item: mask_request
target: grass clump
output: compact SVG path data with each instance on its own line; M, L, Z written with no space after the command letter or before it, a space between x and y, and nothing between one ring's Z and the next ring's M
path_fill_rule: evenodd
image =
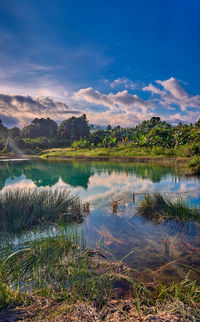
M18 232L35 227L51 223L62 222L66 223L69 222L76 222L80 223L83 219L83 214L81 204L79 198L71 195L69 191L65 190L60 191L47 189L41 189L37 188L35 189L20 189L12 190L10 189L0 192L0 231L14 232Z
M85 312L87 305L88 319L92 318L91 313L94 310L97 317L101 320L105 313L110 315L111 311L116 313L122 308L123 300L127 299L139 317L143 317L153 312L157 312L163 305L166 309L173 303L177 303L177 308L173 307L173 312L176 308L179 313L181 308L188 308L194 318L199 316L200 296L200 288L198 284L190 280L188 276L181 282L176 281L164 284L160 281L153 278L150 273L142 283L142 278L136 278L135 271L129 268L122 263L118 262L110 262L97 256L92 256L93 252L91 250L83 248L77 234L72 236L63 234L63 236L51 238L47 238L40 241L36 241L30 248L20 252L11 254L7 257L1 258L0 269L0 286L1 303L0 310L4 308L16 306L24 312L31 312L31 317L34 318L44 316L44 321L48 315L49 320L56 320L58 316L68 319L71 314L76 318ZM129 311L125 310L125 313L128 319ZM9 289L4 286L10 284Z
M80 238L78 233L74 231L63 231L60 236L52 237L46 237L38 241L36 240L26 244L26 248L16 251L9 246L9 249L4 249L1 255L0 266L0 284L10 285L11 289L16 292L20 290L20 292L44 297L59 301L66 300L70 301L85 300L91 301L96 307L101 308L109 296L112 289L111 284L112 282L108 276L98 273L92 268L91 259L92 254L90 250L83 248L84 241Z
M7 308L11 308L16 306L24 304L23 303L23 298L21 294L22 293L16 292L14 291L9 289L7 285L4 283L0 283L0 311Z
M158 193L154 193L156 194L149 195L149 194L145 196L145 197L141 202L138 208L137 213L147 220L152 220L159 223L160 222L164 220L164 219L175 218L181 221L195 220L198 221L200 220L200 210L195 208L191 208L187 205L180 199L173 201L169 199L165 198L160 194Z
M49 318L48 320L55 320L61 315L62 319L67 318L73 313L77 319L82 309L84 312L87 306L88 318L92 318L90 309L94 310L96 315L100 320L106 311L111 312L112 303L115 303L115 308L113 312L117 312L122 304L124 299L129 299L135 309L138 316L144 316L145 312L154 312L164 304L168 307L168 303L179 302L184 306L189 307L194 316L198 316L199 312L200 298L200 288L198 284L190 280L188 276L181 282L176 281L167 283L163 283L150 274L144 278L133 269L126 266L121 262L111 262L102 257L99 251L92 250L84 247L85 242L83 237L72 227L60 231L60 235L44 237L40 240L31 241L26 243L25 248L16 251L16 246L11 244L0 253L0 310L10 307L18 307L18 310L31 313L32 318L40 317ZM124 313L129 314L129 310Z

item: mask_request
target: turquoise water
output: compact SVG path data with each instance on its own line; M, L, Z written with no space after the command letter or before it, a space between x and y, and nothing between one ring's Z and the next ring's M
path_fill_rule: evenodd
M174 220L166 221L156 225L151 222L145 222L142 217L135 216L138 203L146 193L159 192L171 198L181 198L193 206L200 207L200 179L196 177L189 177L176 173L173 169L163 166L150 164L95 162L62 162L27 160L20 160L16 161L0 161L0 190L7 189L45 187L51 189L69 189L81 198L83 202L89 202L89 213L83 225L87 245L91 247L102 247L109 257L119 260L123 259L124 262L141 271L155 271L164 265L168 264L165 274L171 277L175 275L182 278L189 271L196 279L200 279L200 239L199 224L191 221L184 224ZM117 211L113 214L112 201L117 201Z

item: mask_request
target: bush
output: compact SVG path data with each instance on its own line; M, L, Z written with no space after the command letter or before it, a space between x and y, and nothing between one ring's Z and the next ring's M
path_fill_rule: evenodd
M175 148L175 152L179 155L185 157L189 157L193 156L198 155L200 154L200 143L193 143L191 144L187 144L180 146L179 146Z
M173 149L168 149L163 147L157 146L153 146L151 150L151 154L158 155L173 155L174 153Z
M200 156L196 156L194 157L190 160L188 164L189 168L193 169L192 170L192 173L195 174L200 175Z

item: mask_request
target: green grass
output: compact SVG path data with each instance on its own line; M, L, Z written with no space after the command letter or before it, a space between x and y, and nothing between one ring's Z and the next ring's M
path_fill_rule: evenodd
M143 156L154 156L165 155L169 156L174 155L173 150L171 149L167 149L159 147L149 148L143 147L135 147L134 148L132 144L128 144L124 145L118 145L117 147L107 148L95 148L90 150L88 149L80 149L76 150L72 148L60 148L43 151L42 158L65 157L119 157L124 158L128 157Z
M14 245L5 246L1 253L0 266L0 285L10 285L10 290L24 294L35 294L56 300L63 300L67 299L70 301L82 300L86 299L92 302L99 308L103 305L107 297L109 297L112 290L112 281L108 276L97 273L91 266L91 253L89 249L84 249L84 240L78 233L76 229L62 229L60 236L53 237L48 236L38 241L37 240L27 243L23 249L15 250ZM6 306L9 299L8 294L4 301Z
M139 162L154 162L163 164L173 166L177 168L183 172L189 175L198 175L200 166L199 157L193 157L193 163L189 163L192 159L192 154L188 155L185 151L186 150L185 146L172 149L160 147L135 147L131 143L127 144L121 144L115 147L103 148L84 149L80 149L76 150L70 147L66 148L61 148L45 150L41 153L40 157L44 159L63 159L67 158L71 159L100 160L113 160L119 160ZM192 165L195 161L195 166Z
M99 311L113 299L119 290L125 290L128 297L132 300L140 315L141 307L145 305L147 308L158 307L164 303L171 303L178 300L185 305L189 306L194 315L198 316L200 304L200 286L195 282L189 280L188 275L182 282L174 281L172 284L168 283L163 283L156 279L146 280L146 283L136 279L134 274L134 270L127 269L122 263L110 263L109 261L91 257L91 251L84 248L84 238L80 236L76 230L65 230L61 232L60 236L52 237L48 236L39 241L27 243L26 248L16 251L10 245L1 252L0 263L0 309L4 309L8 307L34 305L39 307L37 300L39 298L40 303L65 303L73 305L78 302L92 303Z
M159 223L160 222L164 219L173 218L175 218L181 221L186 221L191 220L200 221L200 210L195 208L191 208L187 205L180 199L173 201L169 199L165 198L161 195L161 194L158 193L150 195L149 194L145 196L144 200L142 200L137 210L137 213L147 220L152 220Z
M22 189L12 190L10 189L0 192L0 231L11 232L18 232L40 226L48 225L52 223L56 223L63 222L67 223L72 222L82 222L84 217L80 201L78 197L72 196L70 192L66 190L59 191L55 190L35 188L37 189Z
M10 289L9 288L7 284L3 283L2 284L2 280L0 280L0 312L2 309L11 308L22 305L24 303L23 299L23 295L19 292L14 291Z

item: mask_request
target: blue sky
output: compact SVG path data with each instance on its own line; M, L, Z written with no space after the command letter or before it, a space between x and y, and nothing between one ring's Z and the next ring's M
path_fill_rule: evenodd
M109 123L113 125L132 126L155 115L159 115L163 119L175 123L180 121L189 122L195 122L200 116L200 18L200 0L170 0L166 1L154 0L84 0L28 0L0 0L0 118L9 126L17 125L22 126L35 117L50 117L58 121L75 114L86 113L91 123L105 125Z

